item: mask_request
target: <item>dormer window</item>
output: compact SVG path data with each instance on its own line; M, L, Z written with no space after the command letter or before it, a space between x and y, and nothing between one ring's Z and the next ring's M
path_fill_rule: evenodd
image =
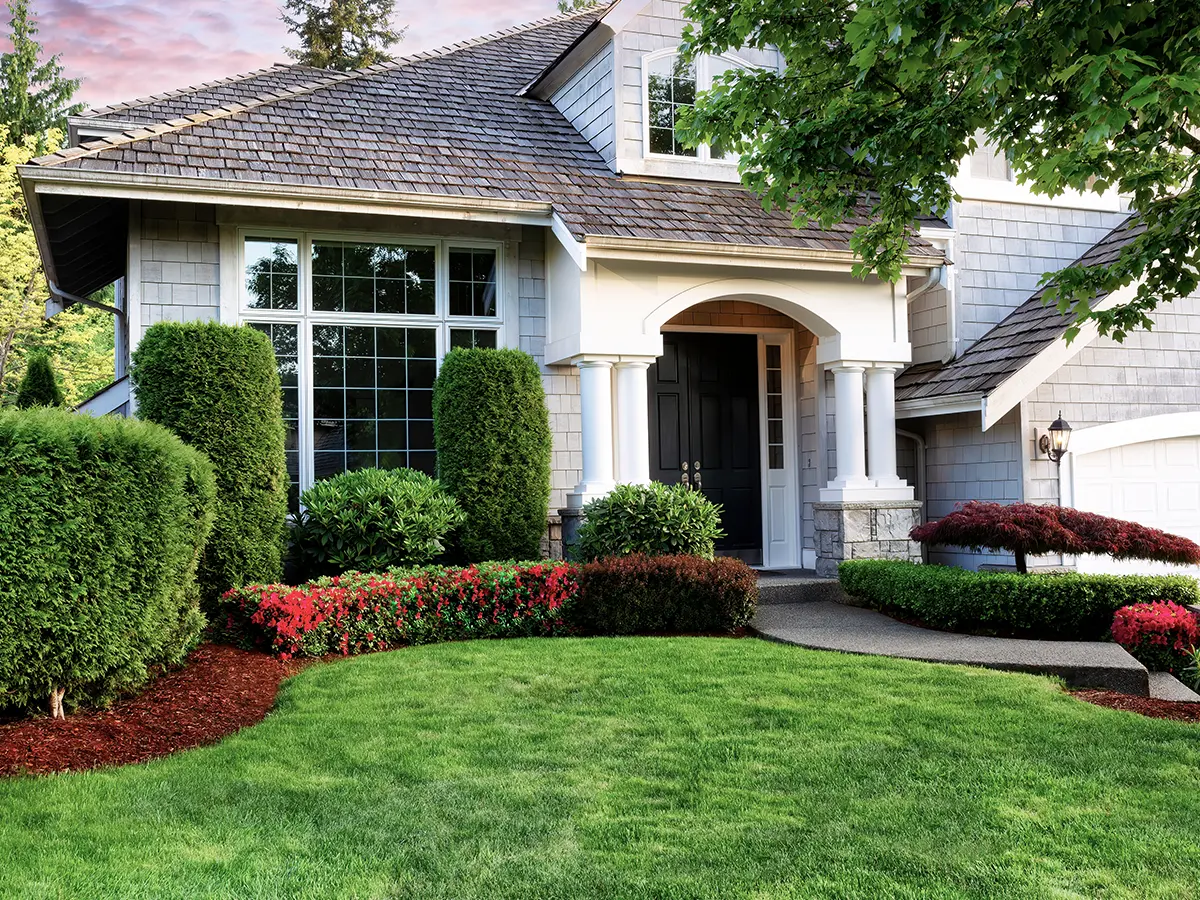
M718 146L686 147L681 141L676 130L681 110L693 106L698 92L711 89L715 78L733 69L749 68L745 62L725 57L701 57L693 62L687 62L674 50L649 54L644 61L645 85L645 125L646 155L653 157L670 157L708 161L736 162L737 156Z

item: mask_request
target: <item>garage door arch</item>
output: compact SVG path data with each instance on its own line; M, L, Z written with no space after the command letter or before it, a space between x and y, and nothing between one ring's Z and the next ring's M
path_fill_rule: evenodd
M1080 430L1072 434L1069 453L1060 470L1060 496L1064 505L1134 521L1185 536L1200 542L1200 411L1139 418ZM1106 557L1084 556L1076 560L1080 571L1122 573L1186 573L1200 576L1200 568L1189 569L1144 562L1119 563Z

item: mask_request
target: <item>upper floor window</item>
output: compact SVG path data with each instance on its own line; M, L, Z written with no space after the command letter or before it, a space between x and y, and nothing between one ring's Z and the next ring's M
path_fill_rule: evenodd
M993 145L987 143L980 134L977 138L978 144L977 149L968 157L967 166L968 173L971 178L1001 181L1013 181L1013 175L1011 165L1006 153Z
M701 57L689 63L673 50L651 54L645 58L645 124L646 155L736 162L737 156L719 145L684 146L677 132L680 111L694 106L697 94L710 89L717 77L732 70L748 68L746 63L726 57Z

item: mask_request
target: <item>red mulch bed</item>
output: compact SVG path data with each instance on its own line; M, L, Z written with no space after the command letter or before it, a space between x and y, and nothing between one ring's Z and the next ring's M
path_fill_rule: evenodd
M1099 690L1080 690L1072 692L1072 696L1089 703L1109 708L1133 712L1144 716L1186 722L1200 723L1200 703L1169 701Z
M306 661L284 663L267 654L250 652L223 645L205 644L193 651L184 667L157 678L142 695L117 702L108 710L80 711L56 722L47 716L0 725L0 776L86 770L104 766L138 763L186 749L211 744L247 726L260 722L272 708L281 681L303 668Z

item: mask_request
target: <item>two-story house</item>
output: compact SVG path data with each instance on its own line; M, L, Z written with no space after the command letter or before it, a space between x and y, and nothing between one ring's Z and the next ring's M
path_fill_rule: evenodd
M283 371L291 478L301 488L344 469L374 465L435 469L430 395L439 360L454 346L519 346L542 363L555 444L550 522L573 521L582 505L619 482L686 481L724 505L725 551L769 567L832 568L849 556L918 557L906 534L913 523L971 499L1057 501L1133 518L1200 538L1200 305L1193 299L1161 311L1154 330L1120 344L1086 333L1068 347L1061 337L1067 323L1034 294L1042 272L1118 247L1126 214L1118 197L1036 198L1011 181L1003 158L984 152L965 162L957 186L965 200L913 239L907 276L898 284L852 277L851 222L830 230L798 227L739 186L735 161L720 147L685 148L673 131L677 112L730 67L778 67L778 54L750 50L684 65L676 54L684 23L679 0L620 0L350 73L283 66L89 112L72 120L72 146L21 170L46 267L58 304L117 283L118 382L88 405L96 413L128 408L127 358L146 328L158 321L204 319L251 324L271 335ZM1039 452L1037 437L1060 411L1076 429L1061 472ZM1004 558L945 553L935 559L1004 564Z

